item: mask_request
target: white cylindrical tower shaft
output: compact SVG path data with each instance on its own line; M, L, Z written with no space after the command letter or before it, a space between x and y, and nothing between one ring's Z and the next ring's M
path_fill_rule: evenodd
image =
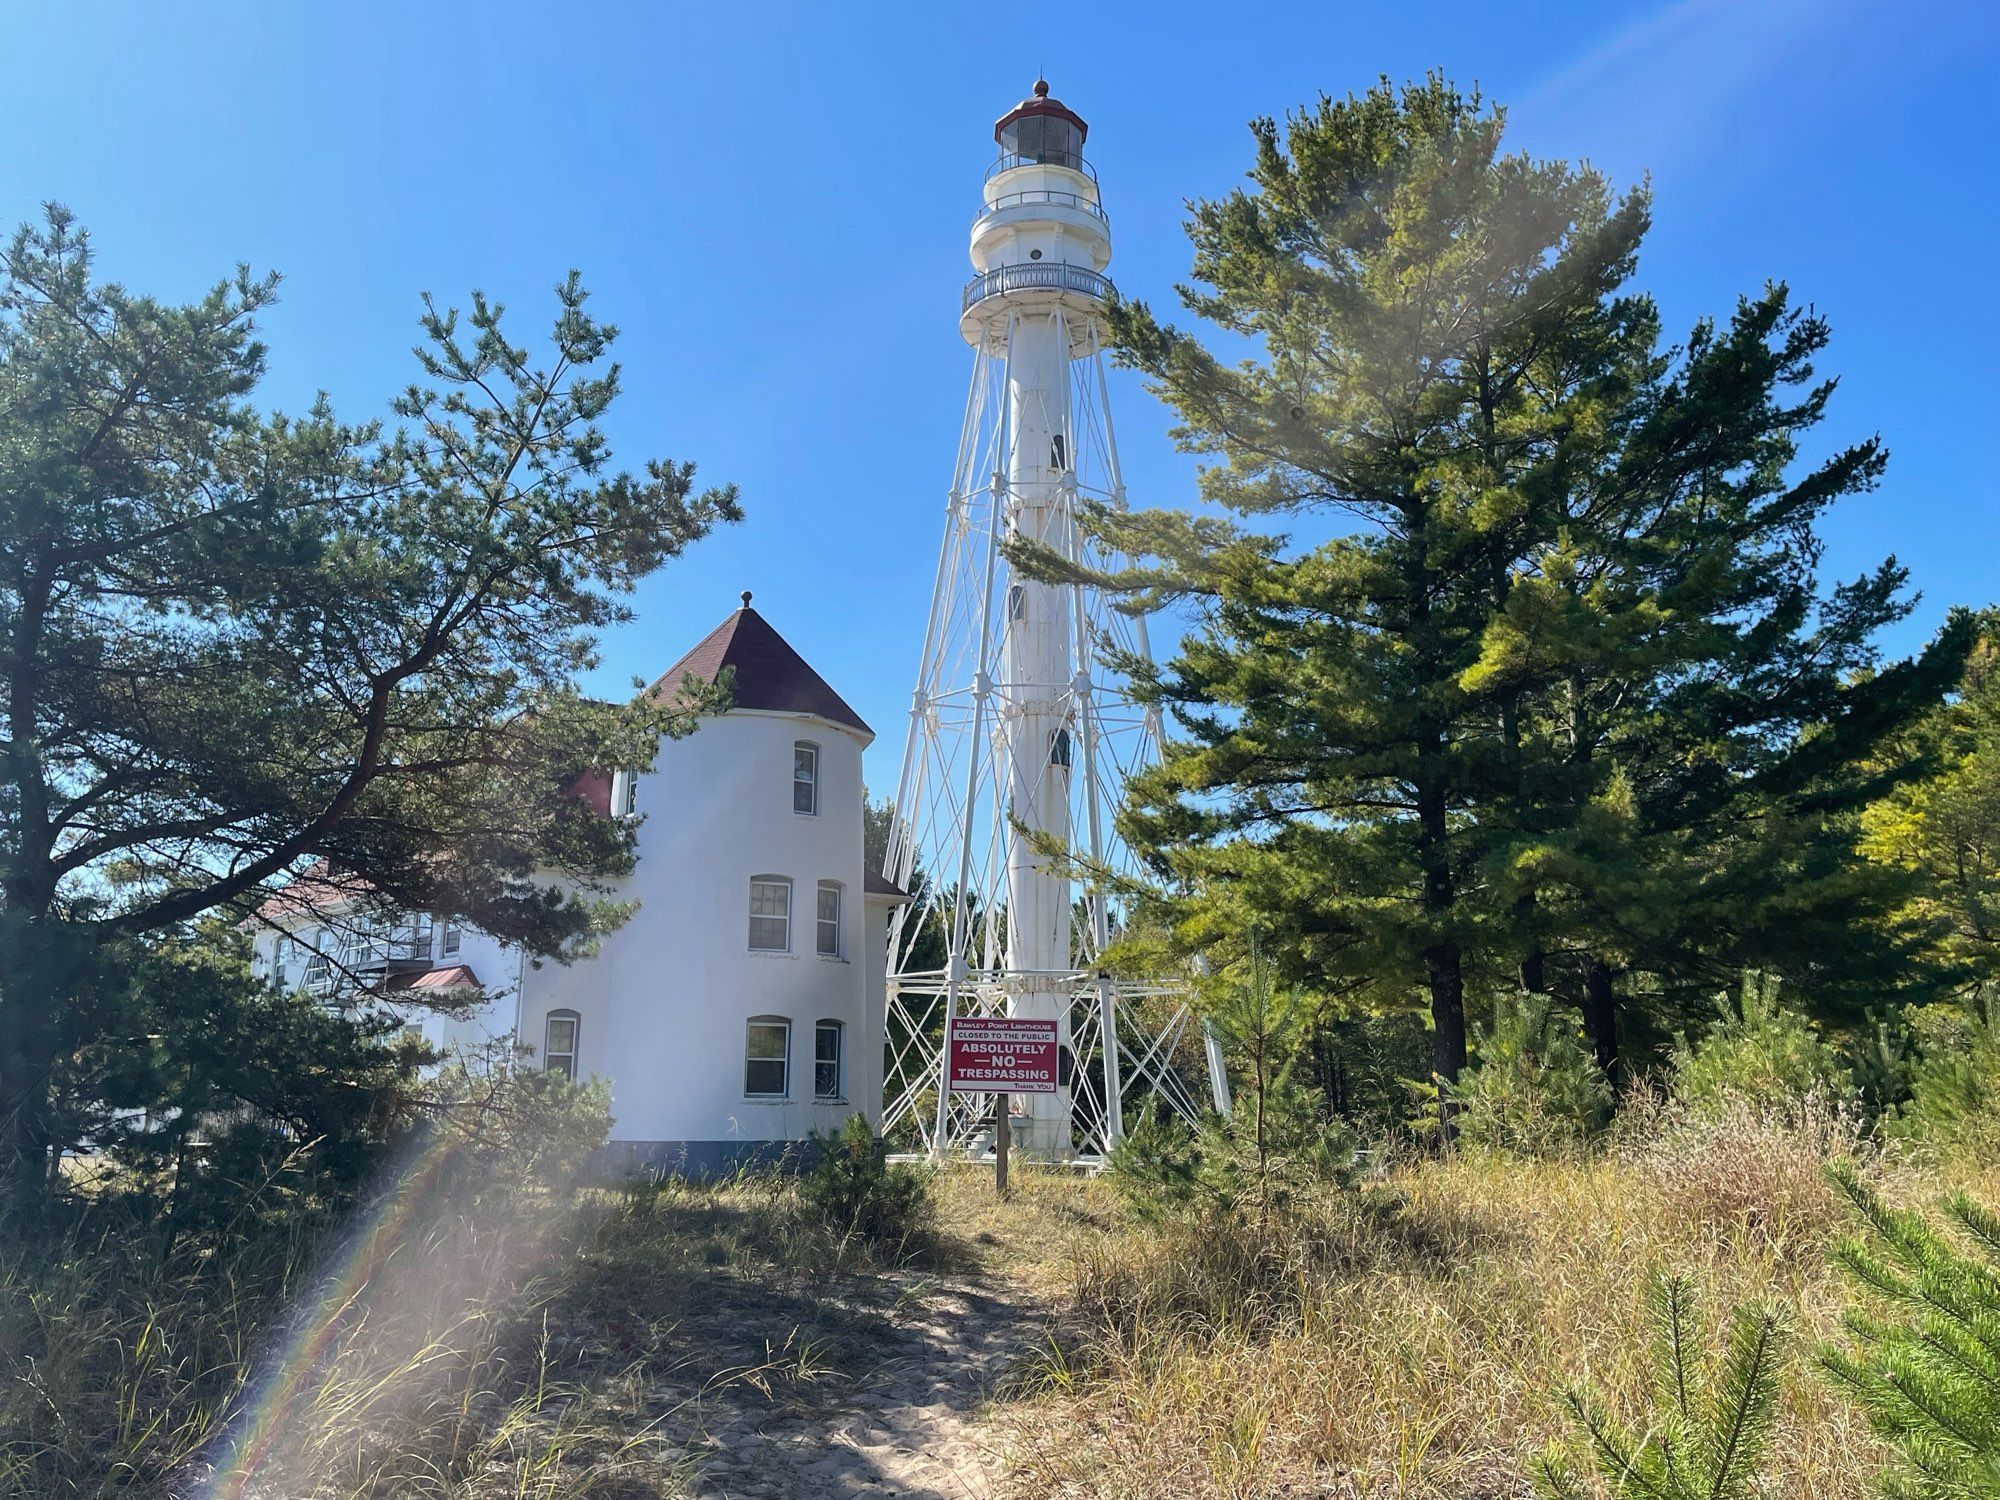
M1014 1015L1064 1022L1067 1030L1070 954L1070 881L1048 851L1068 847L1073 738L1068 701L1074 666L1070 588L1014 577L1008 584L1002 654L1001 723L1006 759L1007 814L1020 830L1007 852L1007 968L1016 975L1009 1007ZM1009 536L1059 548L1068 520L1066 504L1068 355L1061 312L1057 310L1018 317L1013 324L1007 395L1015 440L1009 459ZM1026 1095L1029 1150L1053 1152L1067 1142L1067 1101L1060 1095Z
M1034 94L995 125L1000 156L989 172L969 251L978 276L968 291L961 328L969 340L1005 357L1008 447L1005 453L1006 534L1069 554L1075 490L1076 437L1071 422L1071 363L1090 348L1086 334L1109 283L1100 275L1110 256L1109 234L1096 183L1081 153L1088 126L1037 83ZM1070 846L1071 779L1076 758L1074 589L1010 575L1003 602L998 715L1006 816L1018 831L1007 847L1005 878L1007 1007L1014 1015L1057 1021L1070 1051L1072 885L1052 851ZM1026 1096L1028 1150L1054 1155L1069 1149L1070 1100L1061 1094Z
M1066 1064L1059 1092L1015 1097L1029 1118L1016 1140L1039 1157L1101 1162L1123 1136L1124 1097L1143 1093L1188 1121L1200 1114L1175 1060L1193 1014L1174 982L1110 974L1100 966L1117 927L1104 878L1071 878L1074 855L1095 871L1132 870L1113 820L1126 776L1159 755L1158 719L1134 698L1116 664L1127 655L1146 658L1145 629L1085 581L1049 585L1015 572L1005 543L1033 543L1085 572L1115 566L1078 527L1078 504L1124 505L1100 344L1111 240L1095 177L1081 150L1088 127L1041 84L994 127L1000 155L988 171L968 247L975 274L963 290L960 330L976 352L901 774L886 872L917 898L891 920L886 986L885 1129L914 1132L931 1153L984 1149L992 1096L948 1090L949 1035L956 1018L1008 1015L1056 1022Z

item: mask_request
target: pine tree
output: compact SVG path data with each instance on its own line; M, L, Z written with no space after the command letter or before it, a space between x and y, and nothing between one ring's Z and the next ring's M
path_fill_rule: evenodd
M1245 979L1223 976L1208 986L1202 1010L1233 1066L1234 1100L1228 1114L1207 1114L1192 1141L1181 1127L1149 1112L1111 1154L1114 1184L1141 1214L1156 1215L1190 1208L1245 1215L1261 1227L1294 1208L1316 1188L1348 1186L1354 1178L1359 1143L1351 1129L1327 1116L1322 1097L1296 1077L1311 1024L1309 1002L1297 992L1277 985L1261 954L1253 951Z
M1867 1233L1842 1239L1834 1253L1866 1301L1846 1315L1850 1346L1824 1345L1819 1352L1822 1365L1861 1403L1875 1429L1897 1452L1900 1465L1887 1481L1887 1491L1903 1500L1989 1500L2000 1495L2000 1217L1960 1191L1946 1200L1943 1211L1958 1243L1913 1211L1890 1208L1849 1163L1830 1169L1829 1175L1864 1220Z
M1497 1000L1491 1029L1473 1026L1472 1064L1450 1095L1461 1136L1469 1142L1530 1154L1542 1154L1574 1148L1592 1139L1610 1122L1613 1100L1608 1082L1583 1047L1572 1012L1557 1009L1550 996L1530 992Z
M2000 981L2000 612L1988 611L1978 618L1979 636L1954 695L1891 745L1888 763L1923 767L1921 775L1898 786L1869 806L1862 816L1862 850L1871 860L1906 877L1902 901L1888 919L1906 948L1924 957L1939 985L1963 990Z
M576 954L621 915L598 885L634 858L630 825L592 816L565 787L590 767L648 765L662 735L693 727L683 704L593 704L574 684L635 584L737 510L733 490L696 492L689 466L655 461L638 475L613 471L599 421L619 390L610 327L592 318L575 275L558 287L550 353L540 359L505 336L501 308L476 295L466 317L426 305L420 383L395 400L401 431L343 425L321 403L302 419L260 414L248 402L265 364L254 323L276 286L243 273L189 306L170 306L94 278L88 239L56 208L6 248L0 312L0 1168L16 1206L40 1196L62 1148L53 1090L80 1053L138 1033L118 1004L143 939L219 914L238 918L284 877L323 862L407 909L457 915L541 955Z
M1424 994L1434 1030L1434 1076L1450 1082L1464 1063L1467 993L1558 990L1580 1008L1601 1067L1616 1072L1620 974L1688 1003L1746 965L1777 970L1807 997L1876 982L1890 950L1866 926L1887 891L1852 855L1852 817L1884 784L1869 756L1940 694L1965 639L1957 620L1918 661L1877 669L1874 636L1909 608L1894 561L1823 594L1815 526L1831 503L1875 484L1885 455L1872 439L1801 466L1801 436L1820 421L1834 387L1813 372L1829 330L1777 286L1666 350L1651 301L1628 286L1648 217L1643 191L1618 199L1590 169L1502 154L1500 113L1434 78L1258 123L1252 187L1195 207L1189 308L1254 351L1233 365L1135 303L1110 318L1119 350L1177 410L1183 446L1221 460L1202 472L1202 493L1244 523L1166 512L1091 514L1114 548L1149 561L1111 581L1148 599L1191 596L1203 627L1141 689L1174 713L1185 735L1135 788L1124 832L1174 890L1182 942L1234 952L1241 931L1264 929L1289 977L1377 1010ZM1353 528L1300 551L1268 533L1275 516Z
M1569 1388L1563 1398L1577 1433L1582 1461L1600 1477L1612 1500L1735 1500L1761 1493L1759 1478L1778 1411L1780 1368L1789 1338L1785 1321L1775 1308L1744 1304L1733 1310L1726 1346L1713 1366L1700 1355L1694 1285L1689 1277L1654 1272L1646 1288L1647 1330L1653 1386L1650 1419L1635 1426L1616 1421L1598 1396L1584 1388ZM1584 1500L1591 1492L1581 1479L1572 1448L1558 1444L1539 1457L1534 1474L1535 1493L1543 1500Z
M1557 535L1564 474L1588 466L1608 417L1650 358L1653 318L1643 302L1616 297L1647 219L1643 193L1616 202L1596 172L1500 154L1501 117L1437 78L1399 93L1387 86L1276 122L1258 121L1254 189L1198 205L1189 227L1201 289L1182 289L1184 303L1227 333L1255 339L1262 357L1233 366L1138 303L1116 308L1110 322L1122 357L1146 372L1180 416L1182 446L1223 460L1202 473L1203 496L1248 519L1323 513L1356 529L1292 556L1265 532L1160 512L1096 517L1122 551L1158 560L1123 583L1200 597L1206 626L1149 685L1188 730L1159 768L1138 780L1124 832L1161 872L1215 904L1188 914L1188 941L1223 944L1253 925L1271 932L1273 956L1316 987L1386 1007L1421 992L1433 1022L1435 1075L1453 1080L1465 1062L1467 983L1503 972L1514 914L1489 879L1494 808L1521 802L1521 693L1504 674L1474 680L1488 626L1511 594L1517 558Z

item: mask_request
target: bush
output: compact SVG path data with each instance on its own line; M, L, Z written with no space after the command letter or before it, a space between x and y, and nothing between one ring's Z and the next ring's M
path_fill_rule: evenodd
M1209 1113L1194 1133L1149 1111L1114 1149L1109 1160L1112 1185L1140 1218L1156 1220L1187 1212L1208 1215L1241 1215L1262 1220L1291 1213L1316 1200L1318 1192L1350 1188L1358 1174L1359 1138L1344 1122L1327 1118L1318 1092L1279 1081L1238 1100L1230 1116Z
M1114 1188L1141 1217L1155 1219L1186 1211L1253 1215L1259 1222L1288 1211L1317 1190L1350 1186L1357 1170L1358 1139L1348 1124L1330 1117L1320 1092L1294 1081L1307 1031L1306 1005L1295 992L1275 990L1260 962L1256 963L1247 984L1226 988L1213 997L1207 1018L1243 1074L1231 1113L1207 1115L1194 1135L1149 1113L1112 1152L1109 1160Z
M1917 1041L1908 1100L1901 1105L1890 1128L1892 1134L1934 1156L1949 1160L1990 1162L2000 1156L2000 1108L1996 1108L1996 1090L2000 1090L2000 1009L1992 995L1983 993L1966 1006L1934 1005L1912 1011L1909 1020Z
M561 1073L518 1065L512 1059L496 1065L458 1062L440 1072L425 1093L424 1105L434 1127L461 1159L454 1175L460 1183L481 1188L497 1185L510 1193L528 1185L565 1197L589 1181L581 1166L606 1145L612 1123L609 1087L599 1078L577 1083Z
M1772 976L1745 974L1736 1001L1717 995L1718 1016L1697 1043L1678 1037L1671 1060L1671 1091L1694 1114L1723 1114L1742 1103L1755 1109L1796 1107L1812 1095L1844 1102L1855 1094L1852 1072L1808 1018L1781 1005L1778 981Z
M812 1164L799 1180L800 1199L809 1212L835 1230L902 1255L915 1248L934 1228L935 1211L930 1174L919 1166L889 1163L886 1149L863 1116L854 1115L837 1131L812 1133Z
M1602 1132L1612 1114L1612 1094L1601 1070L1583 1044L1576 1026L1554 1013L1547 996L1528 994L1499 1001L1491 1034L1474 1026L1474 1063L1453 1091L1461 1140L1531 1155L1550 1155L1582 1145Z

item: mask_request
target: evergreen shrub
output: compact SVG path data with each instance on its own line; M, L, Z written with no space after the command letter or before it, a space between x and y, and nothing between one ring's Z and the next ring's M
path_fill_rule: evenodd
M1460 1138L1465 1142L1532 1155L1552 1155L1584 1145L1601 1134L1611 1117L1613 1100L1607 1081L1572 1023L1554 1011L1546 995L1524 994L1498 1002L1491 1032L1474 1025L1473 1064L1453 1092Z
M1910 1071L1909 1097L1898 1109L1889 1129L1893 1137L1942 1160L1989 1163L2000 1159L2000 1110L1995 1109L1996 1093L2000 1093L2000 1006L1991 992L1983 992L1964 1005L1931 1005L1912 1010L1908 1020L1916 1038L1916 1055Z
M1713 1116L1728 1113L1735 1107L1795 1109L1814 1096L1841 1102L1855 1095L1852 1071L1809 1018L1782 1003L1779 984L1774 976L1747 973L1733 1002L1727 994L1717 996L1718 1016L1698 1039L1678 1038L1670 1059L1671 1094L1693 1114Z
M909 1251L930 1235L936 1221L930 1173L919 1166L888 1162L886 1147L863 1116L854 1115L839 1130L812 1133L810 1164L799 1180L800 1197L808 1212L836 1231L898 1253Z
M1553 1446L1541 1456L1534 1474L1535 1494L1542 1500L1583 1500L1599 1491L1586 1488L1578 1464L1594 1471L1611 1500L1744 1500L1765 1493L1763 1472L1778 1414L1781 1367L1789 1340L1786 1318L1775 1306L1745 1303L1732 1311L1726 1345L1718 1359L1700 1353L1694 1286L1690 1277L1652 1273L1645 1302L1653 1398L1646 1420L1629 1424L1617 1420L1594 1391L1577 1385L1562 1396L1578 1440Z

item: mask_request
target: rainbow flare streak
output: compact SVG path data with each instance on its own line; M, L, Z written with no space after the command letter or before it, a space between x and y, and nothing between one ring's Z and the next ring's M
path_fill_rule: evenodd
M349 1320L348 1314L362 1302L392 1258L405 1243L414 1219L440 1183L448 1167L462 1154L462 1138L441 1130L419 1148L366 1216L343 1253L323 1276L323 1287L308 1315L299 1320L253 1395L230 1426L226 1455L199 1492L207 1500L244 1500L274 1454L288 1417L295 1427L304 1414L293 1409Z

